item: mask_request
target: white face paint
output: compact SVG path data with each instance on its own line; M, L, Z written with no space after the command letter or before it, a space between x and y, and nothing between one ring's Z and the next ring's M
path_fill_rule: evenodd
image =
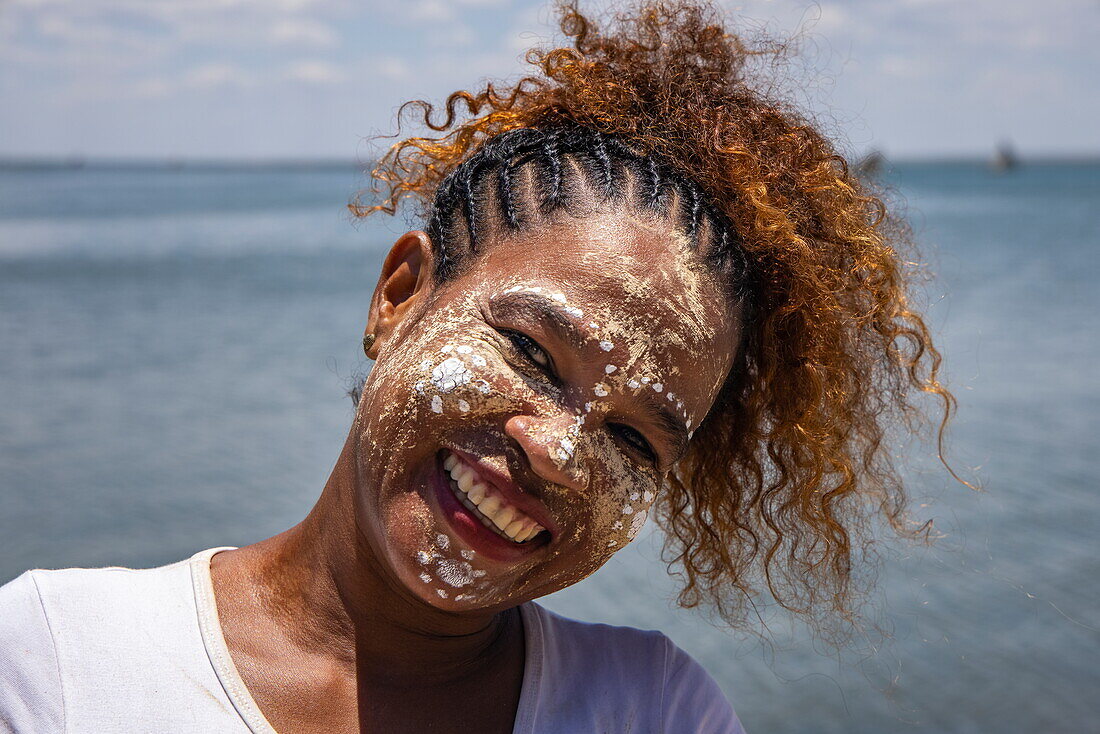
M588 265L585 252L573 258L587 270L579 275L571 265L555 273L544 258L536 268L494 265L493 258L507 254L505 246L487 248L477 269L430 306L432 310L384 345L360 406L362 474L382 487L362 494L373 503L367 517L383 528L386 547L404 549L403 560L390 560L394 568L414 567L406 577L446 609L487 608L537 597L584 578L639 533L658 494L662 472L610 427L613 422L636 428L648 443L656 443L651 422L639 421L641 398L661 395L664 409L674 411L687 431L702 417L714 396L684 380L681 369L696 369L715 352L707 338L692 331L705 317L676 318L700 301L690 290L697 275L687 268L655 286L652 258L630 262L619 249L623 238L600 234L597 245L584 245L602 256ZM495 465L546 506L562 530L540 556L507 567L473 554L424 500L420 476L440 449L451 447ZM551 471L534 471L532 461L503 430L507 420L521 414L532 418L533 446L544 446ZM568 374L551 377L505 336L507 330L521 332L549 352L554 368L575 361ZM528 306L513 299L537 295L541 304L574 325L575 343L553 337ZM509 274L502 282L491 279L500 273Z

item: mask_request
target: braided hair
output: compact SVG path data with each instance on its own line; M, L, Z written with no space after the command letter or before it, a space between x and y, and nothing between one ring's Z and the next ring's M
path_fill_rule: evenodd
M686 234L689 243L716 272L723 273L744 301L749 293L749 268L738 237L730 222L709 204L701 187L652 155L641 154L619 139L578 124L559 124L544 128L526 127L506 131L489 140L450 172L439 185L430 207L426 229L436 251L435 280L443 283L456 275L481 245L489 229L499 227L509 234L518 232L555 211L592 203L598 206L621 206L631 203L639 210L673 222ZM527 186L516 185L525 169ZM626 202L627 193L635 200Z

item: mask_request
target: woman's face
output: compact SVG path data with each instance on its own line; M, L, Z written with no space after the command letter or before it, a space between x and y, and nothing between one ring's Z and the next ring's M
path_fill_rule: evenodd
M730 315L729 300L673 227L613 213L582 219L562 218L547 228L484 242L468 272L441 286L425 286L379 345L377 362L365 387L353 433L357 466L356 509L362 534L397 582L424 602L446 610L506 608L550 593L587 577L638 534L663 482L712 404L730 368L739 331L738 318Z

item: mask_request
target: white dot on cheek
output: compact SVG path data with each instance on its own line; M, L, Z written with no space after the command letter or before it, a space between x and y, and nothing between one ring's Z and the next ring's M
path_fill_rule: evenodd
M442 400L440 396L436 395L437 396L433 396L431 403L431 410L436 413L442 413Z
M604 340L599 343L600 348L604 351L610 351L614 346L612 342L607 340Z
M470 374L462 362L454 357L450 357L444 361L432 371L431 380L438 390L442 392L449 392L470 381Z
M464 412L468 412L470 409L470 405L465 399L460 399L458 402L459 411Z
M602 383L596 385L593 390L594 394L600 397L606 396L609 394L607 389Z
M616 365L610 364L609 364L605 366L605 373L610 374L614 373L617 369Z

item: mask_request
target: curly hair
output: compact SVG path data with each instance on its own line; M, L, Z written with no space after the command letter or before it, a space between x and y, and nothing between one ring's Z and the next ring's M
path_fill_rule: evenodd
M741 626L762 592L819 627L824 620L851 620L861 596L860 570L878 517L903 534L917 535L907 517L906 491L889 454L891 427L898 423L914 433L929 426L922 397L932 397L940 407L936 442L942 462L944 431L956 402L939 381L941 358L919 313L910 304L911 269L900 253L909 243L878 197L854 174L831 141L798 112L752 88L748 65L756 57L783 53L775 44L753 45L727 28L719 12L702 0L660 0L631 7L601 24L582 14L574 1L558 3L562 31L572 44L527 53L534 72L514 83L451 93L441 111L420 99L401 106L438 135L406 138L392 146L374 171L376 204L351 203L357 217L381 210L392 215L405 199L419 200L428 213L433 240L444 240L462 220L471 250L477 236L478 156L507 171L518 147L493 155L490 147L512 131L589 130L589 177L599 178L607 141L622 143L621 158L655 161L676 180L681 201L697 201L683 192L695 186L705 197L706 214L728 229L751 277L751 310L739 359L658 501L656 520L665 532L665 561L682 582L678 600L683 608L707 604L728 624ZM551 151L542 167L558 187Z

